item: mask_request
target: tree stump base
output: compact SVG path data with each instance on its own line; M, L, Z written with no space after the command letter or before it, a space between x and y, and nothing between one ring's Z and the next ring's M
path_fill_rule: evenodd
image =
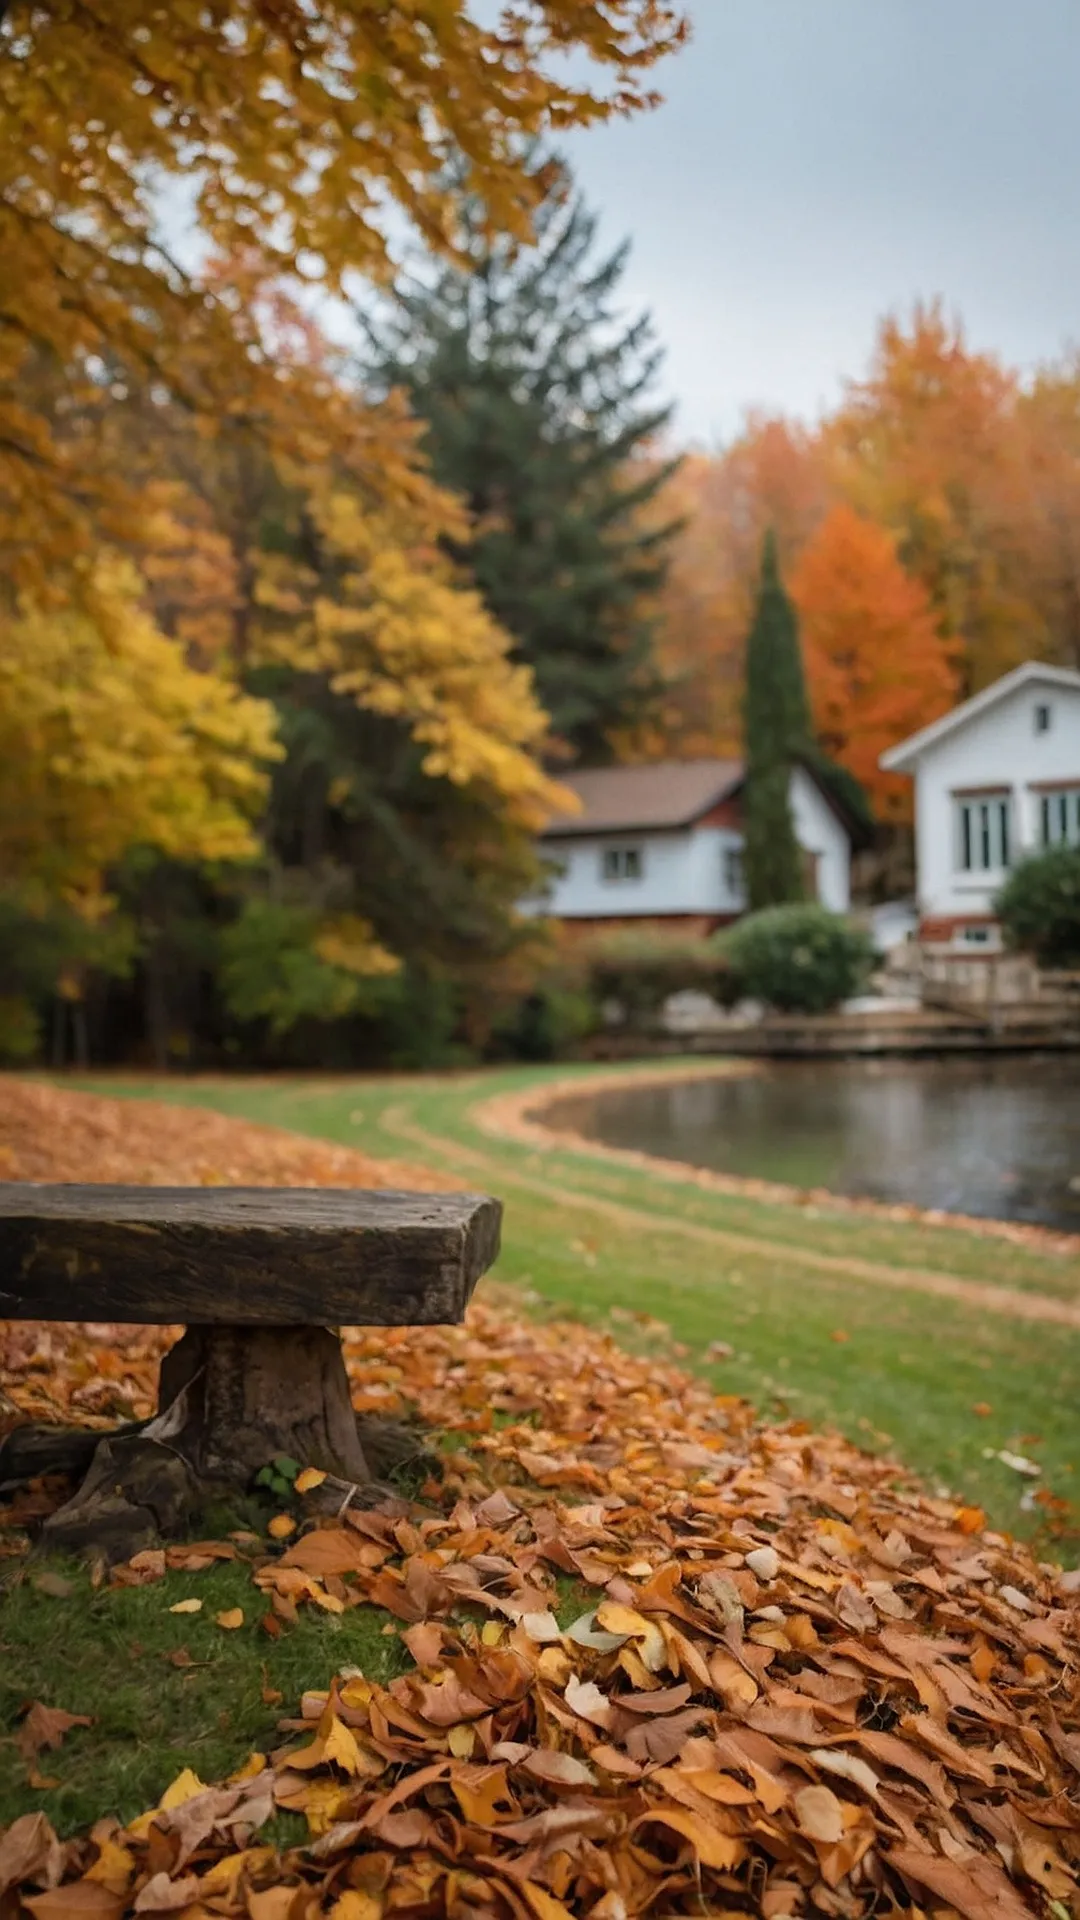
M479 1194L309 1189L196 1189L0 1183L0 1307L5 1317L188 1326L162 1363L157 1414L107 1434L19 1428L0 1447L0 1488L51 1472L82 1479L77 1492L44 1525L45 1542L61 1550L93 1550L115 1561L185 1527L208 1500L241 1493L275 1457L285 1456L326 1474L318 1506L390 1496L374 1475L425 1455L408 1429L355 1419L336 1325L397 1327L458 1324L476 1281L498 1255L500 1203Z
M99 1552L112 1562L182 1531L209 1499L245 1493L260 1470L281 1455L321 1470L372 1498L389 1492L376 1480L365 1453L351 1400L339 1336L326 1327L197 1326L189 1328L161 1362L158 1412L150 1419L102 1435L79 1430L17 1428L0 1449L0 1482L20 1481L42 1472L85 1474L76 1493L43 1523L43 1543L61 1552ZM404 1428L389 1434L382 1448L376 1422L364 1422L375 1453L391 1463L420 1449Z

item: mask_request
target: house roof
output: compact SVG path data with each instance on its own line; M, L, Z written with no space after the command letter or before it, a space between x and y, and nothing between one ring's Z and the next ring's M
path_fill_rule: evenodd
M1036 684L1061 687L1080 692L1080 672L1030 660L1017 667L945 715L880 756L880 765L885 771L912 772L920 756L927 750L1026 684Z
M607 832L654 829L676 829L690 825L735 791L743 780L743 762L736 759L701 759L578 770L560 776L560 782L578 796L582 809L577 815L551 823L544 838L561 838Z

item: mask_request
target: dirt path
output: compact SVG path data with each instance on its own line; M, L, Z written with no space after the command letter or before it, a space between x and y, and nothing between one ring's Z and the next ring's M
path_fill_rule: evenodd
M856 1279L877 1286L951 1300L1010 1318L1080 1329L1080 1304L1033 1292L978 1282L923 1269L894 1267L846 1255L832 1254L763 1237L694 1222L588 1193L510 1168L457 1140L427 1131L413 1120L408 1105L387 1107L381 1119L387 1131L412 1145L450 1158L452 1163L473 1168L494 1189L510 1185L563 1205L589 1212L631 1232L666 1233L726 1251L761 1256L844 1279Z

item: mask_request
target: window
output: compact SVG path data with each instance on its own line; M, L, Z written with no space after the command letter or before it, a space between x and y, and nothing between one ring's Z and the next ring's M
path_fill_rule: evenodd
M1041 794L1040 802L1041 845L1046 848L1062 845L1080 846L1080 787Z
M991 942L991 935L988 927L965 927L961 933L961 939L964 944L975 946L988 946Z
M989 872L1008 867L1010 863L1009 798L1006 794L957 799L957 830L956 863L959 870L965 872Z
M1051 729L1052 711L1050 704L1040 703L1034 707L1034 729L1037 734L1047 733Z
M742 900L745 884L743 854L743 850L740 846L728 845L723 848L723 881L725 892L729 897Z
M603 848L601 855L601 875L605 882L636 881L641 880L643 869L642 849L636 846Z

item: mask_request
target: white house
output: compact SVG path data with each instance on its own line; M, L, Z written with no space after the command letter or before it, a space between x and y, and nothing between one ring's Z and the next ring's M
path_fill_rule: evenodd
M993 912L995 895L1012 867L1024 855L1063 842L1080 846L1080 673L1029 661L882 756L883 769L914 775L919 930L922 941L961 949L997 949L1001 937Z
M555 877L542 907L551 915L583 927L648 922L704 932L733 919L745 910L741 795L745 771L741 761L712 759L576 771L561 778L582 803L579 814L554 821L542 837L541 850L555 866ZM812 893L827 907L841 912L849 908L852 826L812 773L798 765L791 776L790 800L796 836L805 855Z

